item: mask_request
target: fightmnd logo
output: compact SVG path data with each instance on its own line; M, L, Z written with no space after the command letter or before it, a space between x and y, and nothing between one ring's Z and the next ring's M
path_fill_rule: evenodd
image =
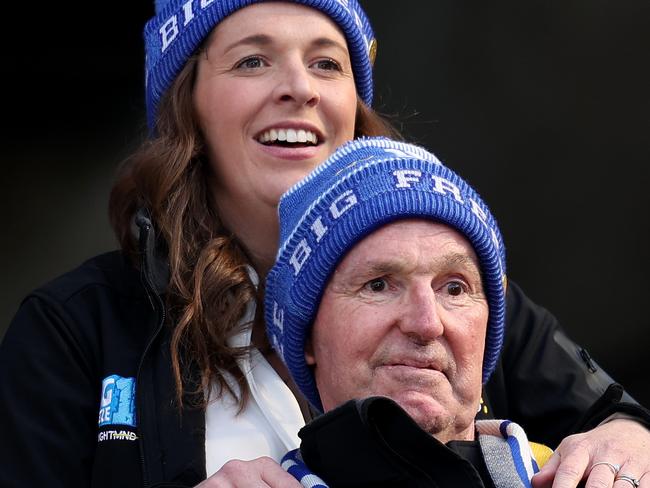
M105 378L102 383L102 392L100 402L99 418L98 423L99 426L112 425L126 425L136 427L135 398L135 378L125 378L118 375L112 375Z

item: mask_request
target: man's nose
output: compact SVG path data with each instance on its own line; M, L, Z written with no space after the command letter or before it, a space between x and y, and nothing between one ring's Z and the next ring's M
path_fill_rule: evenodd
M279 74L279 79L275 89L274 97L277 102L282 103L293 103L299 106L316 106L320 100L320 95L318 90L316 81L310 72L308 67L301 62L297 60L289 62Z
M444 333L444 326L439 312L439 308L434 290L429 286L423 284L413 288L405 296L402 305L402 311L399 321L399 326L402 333L410 336L420 342L428 343L436 339Z

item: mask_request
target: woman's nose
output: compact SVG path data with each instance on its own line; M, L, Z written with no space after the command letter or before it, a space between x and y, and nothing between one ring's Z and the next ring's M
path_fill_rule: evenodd
M443 334L444 330L444 326L440 314L434 290L429 286L420 286L411 290L404 298L401 308L402 308L399 320L399 328L403 333L412 337L419 342L427 343L434 340Z
M316 82L309 70L303 63L293 62L288 65L280 74L280 79L275 89L275 100L281 103L293 103L299 106L316 106L320 100L320 96L318 91Z

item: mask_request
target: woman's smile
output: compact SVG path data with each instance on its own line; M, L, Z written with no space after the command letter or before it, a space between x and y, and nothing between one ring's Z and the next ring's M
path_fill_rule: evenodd
M255 139L261 146L263 152L275 158L287 160L306 160L316 158L320 151L319 146L323 145L325 141L322 131L317 128L312 123L296 122L283 122L272 125L259 133Z

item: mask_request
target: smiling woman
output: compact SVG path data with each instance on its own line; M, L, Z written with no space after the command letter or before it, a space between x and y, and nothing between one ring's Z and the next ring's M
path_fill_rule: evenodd
M199 125L205 137L206 152L214 177L211 190L223 223L245 243L257 269L263 273L273 262L277 231L274 223L277 203L282 193L323 161L341 144L353 138L357 97L350 58L343 33L329 17L311 8L283 3L261 3L236 12L220 23L208 39L198 60L193 99Z
M247 2L186 2L156 2L157 15L145 26L147 117L151 135L123 165L110 195L110 217L123 251L98 256L25 300L3 342L2 361L34 372L34 383L2 381L3 391L14 400L3 403L2 423L22 431L16 415L30 419L31 425L49 425L40 435L26 436L25 449L3 457L0 484L49 484L53 486L135 486L173 480L193 486L212 474L208 484L236 480L248 486L263 478L273 486L296 486L296 482L274 462L297 444L297 430L305 421L285 369L270 351L255 306L259 277L271 266L277 245L276 207L280 194L327 158L337 146L359 135L392 134L393 130L367 106L372 102L371 60L374 35L363 11L355 1ZM75 388L54 388L49 398L65 411L75 435L68 435L68 426L35 409L25 416L31 384L55 385L62 382ZM36 356L19 352L24 339L41 341L43 354ZM54 463L21 463L34 455L43 460L73 450L76 454ZM163 459L173 460L174 467L160 465ZM57 424L66 431L50 435ZM176 453L172 456L160 454L169 449Z
M369 63L366 41L349 44L345 39L359 36L358 25L347 22L351 14L334 2L323 4L324 11L288 3L273 2L250 5L224 18L188 60L159 103L149 87L149 114L158 113L154 128L157 133L125 165L112 191L110 206L111 220L124 250L137 259L140 243L132 231L134 219L146 227L154 223L164 253L168 253L170 278L165 296L178 321L172 333L172 362L179 405L185 388L182 357L186 355L202 374L200 384L210 391L214 381L220 388L231 389L221 373L223 369L232 374L243 394L237 396L243 406L249 387L236 362L239 349L227 343L227 339L240 324L243 313L255 292L249 278L249 262L263 276L272 263L278 242L276 208L281 193L325 159L340 144L355 136L391 134L395 131L361 100L371 95L367 92L355 93ZM304 148L302 144L271 144L259 141L265 133L297 129L309 130L317 142ZM150 86L167 73L154 65L149 76ZM347 33L332 20L346 21ZM350 49L359 60L353 67L350 58ZM264 334L254 340L265 346ZM373 36L370 28L361 38ZM303 25L309 25L311 30L303 32Z

